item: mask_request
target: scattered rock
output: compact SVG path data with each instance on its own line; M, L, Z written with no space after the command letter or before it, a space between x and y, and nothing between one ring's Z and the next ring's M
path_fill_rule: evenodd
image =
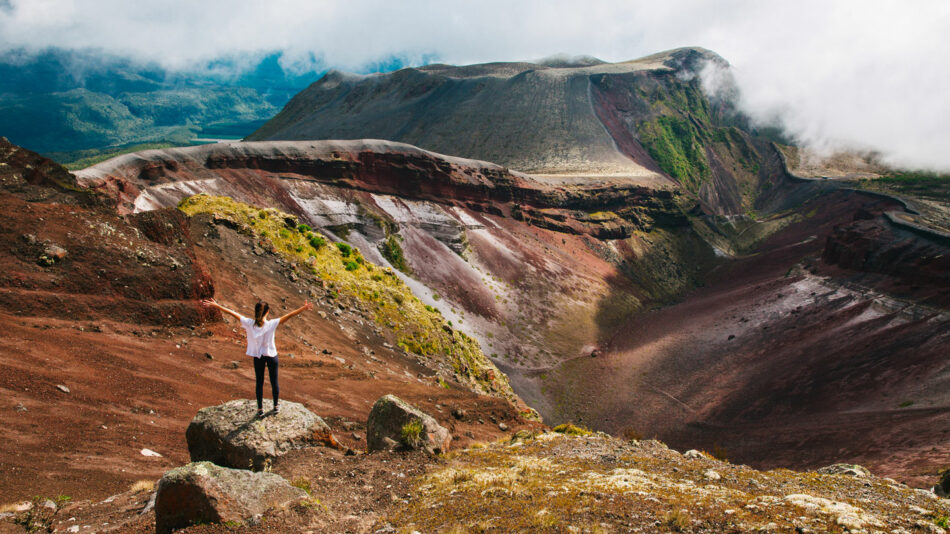
M687 451L682 455L686 458L693 459L702 459L706 458L703 453L694 449L692 449Z
M503 422L499 423L498 422L498 426L499 430L503 431L503 432L508 430L510 428Z
M29 410L22 403L18 403L15 407L15 411L20 412L26 412Z
M451 436L448 430L440 425L435 419L393 395L385 395L375 402L367 420L367 447L369 451L381 450L391 448L392 444L386 441L387 439L409 449L421 449L433 455L448 451L451 441Z
M453 417L459 420L461 420L465 418L466 414L465 410L457 408L454 408L451 413Z
M59 384L55 387L59 390L65 393L70 393L70 389L66 386L61 384Z
M280 508L307 497L306 491L292 486L280 476L272 473L258 472L220 467L209 462L196 462L166 472L157 486L155 509L157 534L167 534L176 529L199 523L244 522L272 508Z
M140 452L143 456L150 457L159 457L159 458L163 457L161 454L149 449L145 448L143 448Z
M327 423L298 403L283 401L279 413L268 412L264 417L257 417L257 401L241 399L201 409L187 428L186 436L192 461L210 461L223 466L238 468L262 468L267 461L292 450L319 445L340 448Z
M873 475L865 468L859 465L853 464L839 463L817 469L816 472L820 474L837 475L845 475L859 477L869 477Z
M354 432L352 435L352 437L353 439L358 441L362 440L362 435Z
M240 367L240 363L237 361L232 361L227 364L226 363L224 367L228 369L237 369Z
M938 483L934 486L933 490L934 494L940 497L945 498L950 494L950 469L949 469L942 472Z
M214 358L212 354L207 352L205 353L204 354L205 358L209 360L214 360Z
M704 471L704 477L708 480L717 481L722 479L721 475L717 472L711 469Z

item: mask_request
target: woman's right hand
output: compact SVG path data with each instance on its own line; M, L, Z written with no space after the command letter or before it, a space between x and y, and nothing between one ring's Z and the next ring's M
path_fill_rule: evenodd
M219 305L218 304L214 298L207 298L209 299L205 299L201 300L201 304L206 307L216 307Z

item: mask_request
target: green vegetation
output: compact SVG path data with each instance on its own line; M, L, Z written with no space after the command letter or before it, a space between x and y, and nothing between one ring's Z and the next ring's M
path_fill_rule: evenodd
M557 426L553 428L553 431L559 433L567 435L576 436L584 436L592 434L592 431L584 427L575 425L570 423L566 423Z
M421 437L424 429L421 421L414 418L413 420L405 424L401 427L400 434L401 441L406 447L413 448L417 448L421 441Z
M380 246L380 251L383 256L392 266L401 271L408 274L411 272L404 256L403 251L399 242L399 238L394 234L389 234L384 242Z
M640 141L662 170L682 183L691 191L698 191L699 187L710 178L711 172L699 131L687 119L670 116L659 116L653 120L642 123L637 127Z
M178 208L190 216L209 213L215 221L222 222L253 238L262 249L275 251L294 265L297 271L328 282L328 298L356 299L377 323L394 331L399 347L420 357L441 359L451 364L455 379L477 391L513 399L514 395L505 377L482 352L477 342L462 332L448 328L442 315L433 308L427 308L390 269L384 269L365 260L358 250L345 243L338 243L333 247L325 247L326 238L316 232L302 229L293 216L274 209L261 209L226 198L201 194L182 200Z
M291 485L297 488L304 490L309 497L311 494L311 484L310 480L304 477L296 477L291 481Z
M899 408L903 408L908 407L914 405L915 402L912 400L905 400L898 405Z

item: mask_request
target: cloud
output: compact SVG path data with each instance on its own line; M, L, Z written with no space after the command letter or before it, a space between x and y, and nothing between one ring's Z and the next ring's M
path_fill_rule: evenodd
M835 1L764 2L756 0L684 0L661 2L546 0L417 1L241 0L170 0L146 2L115 0L0 0L0 50L51 47L102 50L179 70L224 57L239 65L242 57L280 51L283 66L301 71L331 67L359 71L390 63L419 64L433 60L458 64L548 57L557 54L594 56L609 61L621 61L680 46L703 46L719 53L733 65L744 107L757 118L779 115L792 133L801 140L820 147L854 147L882 151L893 163L950 170L950 99L945 96L950 83L950 38L950 2L923 0L911 3L880 1Z

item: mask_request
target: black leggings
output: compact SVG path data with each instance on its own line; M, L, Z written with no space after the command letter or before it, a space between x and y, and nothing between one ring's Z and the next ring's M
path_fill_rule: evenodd
M254 359L254 365L256 380L256 397L259 410L263 408L263 395L264 371L266 366L269 373L269 377L272 389L273 400L275 409L278 405L279 392L278 377L278 357L261 356Z

